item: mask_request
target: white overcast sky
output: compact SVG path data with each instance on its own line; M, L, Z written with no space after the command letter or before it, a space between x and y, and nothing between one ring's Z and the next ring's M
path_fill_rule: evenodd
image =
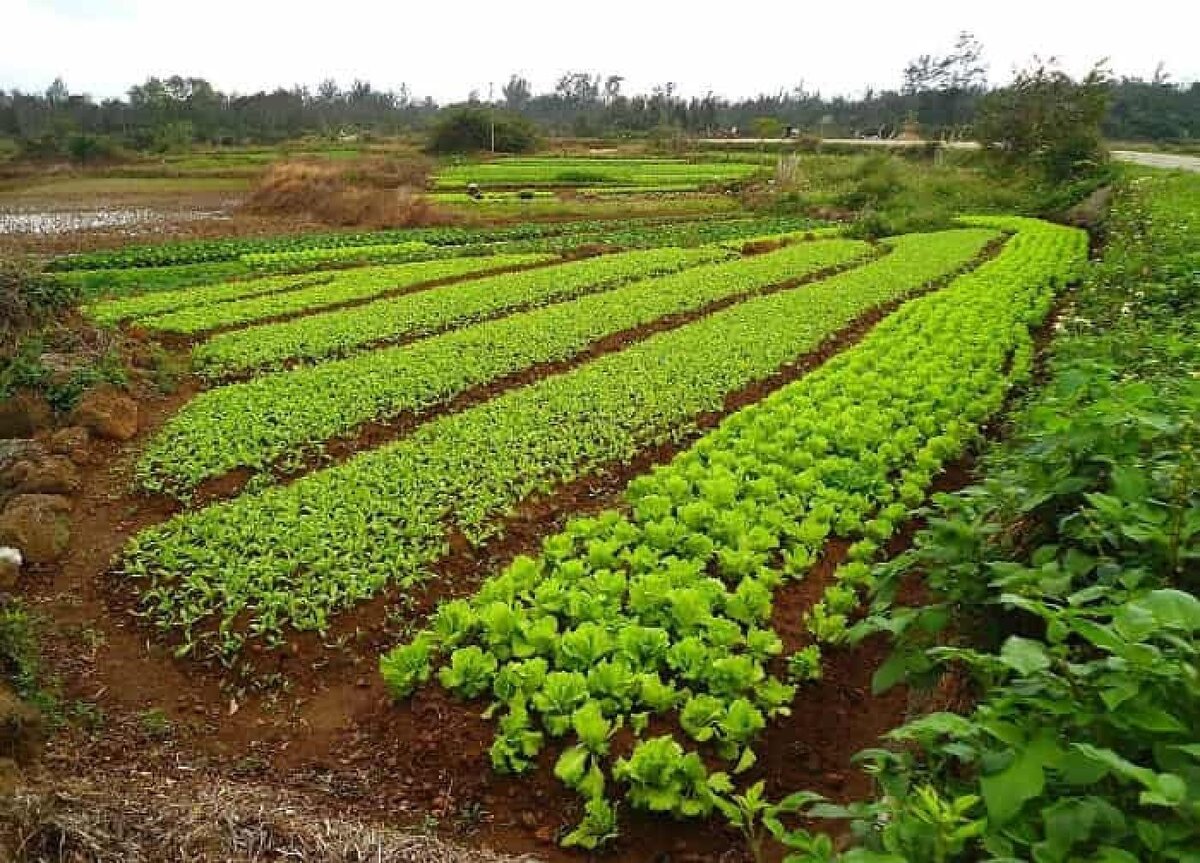
M551 88L560 73L576 70L625 75L625 92L647 91L653 85L674 80L684 96L712 92L733 98L803 85L826 94L858 95L866 86L897 87L904 64L918 54L948 50L959 30L971 30L984 44L993 82L1007 79L1013 67L1036 55L1058 55L1067 71L1079 73L1106 56L1116 73L1149 77L1161 60L1176 82L1200 79L1200 0L1142 0L1118 5L1114 0L927 0L923 3L832 0L777 2L762 0L607 0L590 4L572 0L418 0L189 0L0 0L0 88L42 89L60 75L72 90L110 98L152 74L205 77L222 91L242 93L334 78L344 85L359 77L384 90L407 83L415 96L454 102L476 88L485 99L493 81L496 93L512 71L527 76L537 92Z

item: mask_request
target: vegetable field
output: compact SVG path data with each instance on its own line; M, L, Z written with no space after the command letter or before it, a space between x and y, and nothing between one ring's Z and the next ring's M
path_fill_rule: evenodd
M732 183L763 172L762 165L740 162L689 162L665 159L627 159L507 158L491 162L446 167L436 175L436 188L443 190L460 189L472 183L484 189L545 186L566 187L576 186L645 189L689 190L706 186Z
M92 540L64 564L85 603L120 621L118 640L156 671L138 684L159 699L178 688L169 718L213 740L212 762L311 788L349 805L549 860L785 860L796 863L1010 860L1180 863L1196 857L1195 596L1197 552L1194 304L1196 188L1155 178L1119 189L1103 261L1091 260L1084 230L1020 216L963 214L928 231L885 236L794 216L629 219L192 241L65 256L47 268L81 293L80 319L114 342L182 367L175 389L143 400L133 439L107 442L87 475L98 487L71 516ZM751 162L624 159L512 158L439 167L434 183L447 196L475 183L503 195L520 188L693 189L739 183L762 170ZM107 680L144 708L128 658ZM145 363L128 390L158 382Z

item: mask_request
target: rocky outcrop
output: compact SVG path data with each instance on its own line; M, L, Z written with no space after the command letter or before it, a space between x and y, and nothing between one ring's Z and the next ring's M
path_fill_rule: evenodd
M0 546L0 590L12 590L17 584L20 574L21 565L23 561L19 550L6 546Z
M106 385L89 391L84 395L74 413L73 421L99 437L112 440L125 441L135 436L138 428L138 410L136 402L116 386Z
M0 516L0 544L17 548L29 563L43 563L55 561L64 554L69 544L71 535L69 515L72 505L69 499L60 495L46 494L21 494L11 499Z
M74 463L78 465L86 464L90 458L90 435L87 429L81 426L71 426L59 430L50 438L49 445L50 451L56 454L66 456Z
M80 479L74 463L64 455L35 455L34 456L17 460L0 470L0 491L10 491L16 494L37 494L68 495L77 491L80 485Z

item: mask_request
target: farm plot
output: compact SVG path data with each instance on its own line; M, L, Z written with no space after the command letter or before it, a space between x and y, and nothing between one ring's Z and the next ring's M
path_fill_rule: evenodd
M460 189L472 182L484 187L539 186L600 186L698 188L702 185L745 179L763 170L762 166L748 163L726 162L691 163L677 160L655 159L577 159L555 158L507 158L484 163L445 167L436 175L435 188L442 190Z
M464 698L491 701L498 728L490 758L497 771L521 773L534 768L540 750L562 737L553 773L585 799L585 818L564 843L592 849L617 834L616 796L632 807L686 818L706 815L734 790L735 777L755 765L755 742L773 717L787 714L800 682L820 674L820 644L840 642L858 593L872 578L868 563L926 492L937 471L978 435L979 426L998 411L1013 384L1029 376L1033 353L1032 328L1045 319L1057 288L1076 277L1087 257L1084 233L1028 220L988 219L985 224L1018 232L998 257L941 291L908 303L855 346L806 377L732 416L669 464L631 482L622 509L571 521L563 532L546 538L539 558L520 558L486 581L474 598L443 603L428 629L382 658L382 675L399 699L432 679ZM784 644L773 622L773 596L787 578L802 578L833 535L853 540L847 562L805 620L813 644L783 660ZM677 730L656 723L653 735L646 730L655 716L675 716ZM612 734L622 726L633 738L616 747ZM777 676L781 662L792 672L793 684Z
M189 249L192 244L180 243L178 257L198 256L198 262L171 263L175 256L159 249L138 265L118 266L139 257L131 252L99 253L83 261L97 268L61 270L62 265L55 261L55 277L76 289L95 306L95 299L143 296L153 292L184 293L193 286L205 292L219 282L252 282L267 275L290 274L312 275L314 270L392 263L408 263L454 257L506 254L572 253L581 248L631 249L712 244L762 234L803 234L811 229L831 230L802 217L759 217L745 218L696 218L682 221L648 218L517 226L504 229L413 229L409 231L340 235L312 235L277 243L259 240L227 241L215 249ZM239 242L245 250L228 260L223 256L237 250ZM221 256L207 261L207 253Z
M276 276L99 302L85 308L85 312L98 323L109 324L128 321L149 330L189 335L208 330L375 297L382 293L413 287L425 283L552 261L552 255L523 254L443 260L391 266L367 267L324 275Z
M261 468L285 456L297 457L368 422L389 420L403 412L420 410L467 390L539 364L569 359L602 338L667 317L696 311L720 300L742 296L774 284L861 259L872 251L867 244L849 239L801 244L767 255L701 266L671 275L637 281L603 293L455 331L412 344L266 376L204 392L170 420L146 451L137 468L143 487L183 492L202 480L238 467Z
M153 268L168 266L237 261L249 255L289 254L317 250L415 242L438 246L446 246L526 240L603 229L607 223L600 221L580 221L564 223L532 223L486 228L433 227L376 231L302 234L273 237L189 241L141 246L130 246L119 250L79 254L56 259L47 267L53 272L69 272L110 269Z
M373 298L382 294L430 283L503 269L551 262L553 255L500 255L483 258L462 258L350 270L322 284L245 299L187 308L134 320L138 325L153 331L190 335L221 328L226 328Z
M201 374L216 377L278 367L290 361L308 361L343 355L378 343L423 335L509 311L549 303L616 286L631 279L666 273L729 256L729 251L709 248L688 249L662 248L587 259L548 268L503 274L288 321L219 334L196 347L192 357Z
M168 290L93 302L83 306L84 314L99 325L110 326L133 320L146 318L181 309L227 302L326 283L332 278L332 274L306 273L262 277L240 281L226 281L174 290Z
M477 544L496 532L498 520L528 496L631 457L647 446L688 436L698 415L721 410L729 394L776 373L870 310L902 298L964 267L993 234L978 231L938 233L926 248L917 243L856 269L820 282L752 299L466 410L422 425L409 437L292 483L185 514L136 535L125 550L120 571L139 582L148 618L182 636L184 653L198 649L232 658L248 638L280 639L288 628L324 630L332 614L375 594L387 584L408 585L426 577L429 565L447 552L447 527L455 528L470 542Z

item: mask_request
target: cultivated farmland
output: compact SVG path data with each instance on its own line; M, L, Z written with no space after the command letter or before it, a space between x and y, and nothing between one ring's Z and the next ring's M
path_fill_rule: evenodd
M1 381L13 403L38 386L54 394L64 429L41 431L2 477L67 536L55 555L29 556L33 597L93 652L85 674L68 664L78 748L123 763L143 744L155 769L176 761L223 780L293 788L367 817L550 860L685 860L752 859L894 863L928 846L986 836L991 859L1025 859L1041 787L1110 782L1126 807L1176 811L1175 832L1129 829L1170 852L1135 858L1183 862L1195 752L1186 723L1163 706L1194 649L1195 598L1153 577L1150 563L1117 573L1110 555L1155 557L1188 579L1196 559L1194 444L1194 286L1197 190L1192 180L1125 177L1110 214L1110 250L1092 261L1085 229L988 207L893 230L867 204L852 223L836 208L798 216L759 211L178 240L58 256L44 263L44 291L70 291L72 336L100 358L83 372L41 347ZM765 176L754 160L544 157L441 163L431 184L439 193L589 190L608 196L706 195ZM1153 769L1021 724L1086 723L1072 698L1111 675L1097 702L1133 705L1103 737L1128 755L1138 734L1157 734ZM833 817L895 846L835 856ZM1148 695L1123 676L1131 663L1154 665L1161 690ZM78 688L99 681L89 695L113 712L112 744ZM1044 845L1029 859L1123 861L1119 854L1054 855ZM1059 519L1053 538L1028 526L1049 507ZM992 691L940 669L961 659ZM910 695L924 676L936 683L931 708ZM971 644L971 626L997 638L996 653ZM0 520L5 542L31 537ZM850 760L861 749L873 773L859 773ZM1017 609L1047 624L1008 622Z

